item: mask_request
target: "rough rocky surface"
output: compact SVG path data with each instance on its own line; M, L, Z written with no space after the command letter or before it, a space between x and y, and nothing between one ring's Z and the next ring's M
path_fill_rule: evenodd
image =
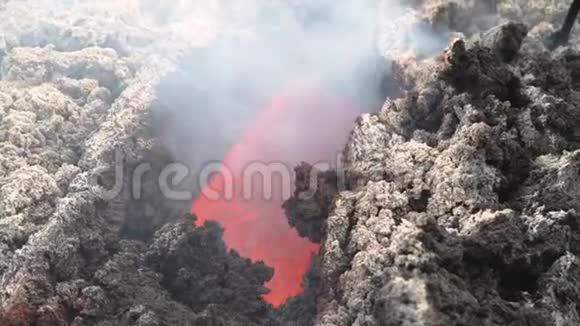
M449 31L463 37L451 42L443 54L434 59L395 59L394 67L408 68L395 70L406 92L401 98L387 100L380 113L362 115L354 128L344 153L346 191L340 191L323 228L320 274L321 283L315 325L363 325L367 326L410 325L576 325L580 323L578 305L580 301L578 265L578 175L580 108L576 78L578 49L575 44L549 52L543 47L543 38L555 27L549 24L561 18L567 4L546 7L547 2L498 1L497 27L474 34L475 26L452 25L454 12L469 12L468 7L443 1L426 4L417 2L416 10L422 12L435 5L446 6Z
M168 4L152 1L75 1L11 1L0 1L0 267L0 325L101 325L329 325L343 326L424 325L579 325L580 289L579 173L580 167L580 48L574 44L548 53L542 41L563 18L569 1L481 1L455 0L407 1L408 11L381 27L381 44L385 57L393 62L390 85L401 96L388 99L379 113L360 116L344 152L344 171L315 173L311 166L299 165L296 196L285 205L290 221L302 235L323 245L305 279L305 292L276 311L260 298L273 271L226 250L219 225L192 226L194 217L181 215L177 204L163 199L150 176L143 179L143 193L136 194L130 185L136 166L151 162L152 175L174 157L157 137L154 124L157 92L184 47L202 43L214 27L205 12L185 13L186 0ZM392 37L396 27L419 31L427 38L412 43ZM157 15L136 17L145 8L155 8ZM344 181L345 190L334 183Z
M75 2L74 6L50 1L2 2L0 49L0 326L51 325L148 325L272 325L272 308L260 298L266 290L263 285L272 277L272 269L262 264L254 264L225 248L220 227L211 223L195 228L192 216L183 217L177 206L162 197L154 186L155 172L139 181L145 186L134 189L133 173L140 164L149 163L153 173L172 158L154 134L152 113L160 78L173 69L179 50L178 34L171 32L171 26L158 25L154 28L136 14L131 2ZM183 41L200 42L182 36Z
M314 242L319 243L323 237L326 217L330 214L329 209L334 201L339 185L338 183L339 179L335 171L331 170L327 171L320 171L307 163L303 163L295 168L295 188L294 195L287 201L283 205L290 225L296 228L301 236L309 239Z

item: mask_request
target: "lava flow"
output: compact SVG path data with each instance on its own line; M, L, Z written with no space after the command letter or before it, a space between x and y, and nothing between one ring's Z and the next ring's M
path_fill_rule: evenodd
M293 168L300 162L335 164L356 118L356 112L345 100L339 100L324 90L319 82L300 82L287 88L282 94L275 96L268 107L262 110L225 157L222 170L210 179L202 195L194 201L192 211L198 218L198 224L207 219L217 220L225 229L224 240L229 248L234 249L241 255L255 261L263 261L274 269L274 276L266 285L271 291L263 297L274 306L279 306L292 296L298 295L303 291L302 278L309 266L311 254L318 251L318 245L300 237L296 231L289 226L281 204L294 189L292 178L283 178L282 175L293 175ZM219 199L207 194L220 193Z

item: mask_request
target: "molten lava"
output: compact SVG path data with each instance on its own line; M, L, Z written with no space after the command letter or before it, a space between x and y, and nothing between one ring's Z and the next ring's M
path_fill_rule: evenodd
M344 145L357 114L351 106L324 91L319 82L309 81L293 85L272 100L271 104L260 113L225 157L222 170L210 179L202 195L193 202L192 212L198 216L198 224L207 219L217 220L225 229L224 239L228 247L255 261L262 261L275 269L273 279L266 285L271 291L263 298L275 306L282 304L288 298L302 293L302 278L309 266L311 254L318 252L318 246L299 236L295 229L290 228L281 205L293 191L293 168L301 162L315 163L326 162L334 166Z

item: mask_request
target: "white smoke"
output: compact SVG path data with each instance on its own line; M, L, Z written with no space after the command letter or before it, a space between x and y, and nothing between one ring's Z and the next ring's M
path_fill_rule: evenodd
M208 1L184 0L166 2L147 0L135 0L144 21L164 26L168 38L187 45L189 49L180 57L178 69L163 81L159 88L160 108L158 114L164 116L165 131L162 136L179 161L187 162L195 174L202 165L219 160L251 120L276 94L290 83L307 78L320 79L326 88L351 102L360 113L378 111L382 106L386 91L382 82L389 72L388 54L394 50L413 50L426 53L443 48L446 43L446 38L438 38L414 27L417 17L397 0L350 0L342 1L320 0L219 0ZM333 132L321 124L320 133Z
M56 35L39 42L37 35L38 26L43 26L43 35L52 31L54 18L59 16L60 24L70 24L74 32L75 25L92 23L117 35L116 39L126 39L126 51L136 51L175 59L179 62L174 73L164 77L158 89L160 107L155 113L160 119L161 135L179 160L190 165L194 171L207 162L219 160L239 134L272 97L291 82L306 78L319 78L332 92L351 101L360 113L380 110L386 89L381 83L389 72L388 57L409 49L424 54L434 53L447 44L445 38L416 28L417 15L400 0L177 0L168 1L146 0L39 0L25 12L15 12L13 17L19 24L0 23L5 30L18 26L31 26L31 46L53 43L58 48L75 48L74 35ZM156 40L140 39L140 34L156 35ZM95 39L96 44L107 46L105 41ZM330 132L321 124L320 133ZM5 5L10 6L15 0L11 0Z

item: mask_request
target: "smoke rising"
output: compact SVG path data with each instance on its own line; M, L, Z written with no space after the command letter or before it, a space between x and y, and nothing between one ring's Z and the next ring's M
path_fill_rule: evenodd
M385 56L386 48L411 49L426 53L442 48L447 40L416 29L408 29L402 22L411 20L406 16L406 9L396 1L365 0L361 1L277 1L180 2L173 11L168 4L152 4L157 20L166 23L174 22L182 36L193 37L188 31L188 27L196 24L196 17L202 17L216 27L215 36L207 46L191 48L180 57L178 70L166 77L159 90L160 108L159 113L163 137L178 159L190 163L194 175L202 164L221 160L227 149L246 127L277 93L285 92L289 84L315 79L331 92L346 98L359 113L377 111L382 105L386 91L383 83L389 72L389 65ZM319 133L331 132L321 122ZM388 40L379 31L388 30ZM292 135L287 136L288 141L292 141Z
M220 30L207 47L193 48L181 57L179 69L165 78L159 90L161 108L160 115L171 120L163 125L172 127L166 130L165 137L180 160L191 162L194 170L201 164L221 159L224 151L248 124L267 104L275 94L282 92L290 84L311 79L317 79L334 93L344 96L361 112L376 110L381 107L380 84L384 71L385 61L380 55L376 44L377 12L377 1L350 1L337 3L326 1L235 1L222 5L213 18ZM325 131L322 123L320 133ZM290 134L287 141L293 141Z
M379 45L386 40L377 38L379 29L389 26L399 39L390 42L412 48L433 49L438 41L422 42L415 37L424 37L420 30L409 30L392 23L404 18L404 8L394 1L350 1L338 2L323 0L319 1L250 1L212 2L206 13L211 13L216 35L207 46L193 47L180 57L178 68L165 78L158 90L159 104L155 117L161 138L165 140L177 160L190 165L190 179L184 185L200 195L204 187L225 188L222 181L207 182L198 178L206 165L221 162L239 179L245 164L283 162L289 172L302 161L336 163L357 116L365 112L378 111L382 106L386 91L384 82L388 75L388 63ZM200 196L193 202L193 212L200 215L198 222L214 218L225 227L224 240L243 256L262 261L275 269L274 277L269 284L273 292L267 298L271 303L280 304L288 297L300 293L300 279L308 267L310 256L318 247L302 238L288 225L282 209L283 200L263 201L258 188L255 200L214 201ZM287 188L274 179L272 185L265 185L280 191ZM155 19L168 23L173 15L166 13ZM239 184L234 186L236 195L244 193ZM182 10L187 13L200 10ZM181 35L187 37L188 33L182 31Z
M340 151L357 115L380 107L384 66L392 51L417 50L425 58L446 38L444 31L431 32L433 25L460 24L469 17L457 0L410 1L418 14L385 0L377 9L366 4L282 3L197 2L24 0L1 2L11 8L0 10L1 37L0 131L2 158L0 272L0 324L189 324L276 325L268 315L277 314L260 299L265 281L272 291L265 299L275 305L298 292L307 261L319 247L290 229L277 200L265 201L257 184L255 201L208 201L202 196L187 204L201 211L199 222L214 218L227 228L224 233L214 222L198 229L189 215L172 224L176 217L149 177L175 159L199 168L215 158L236 171L249 161L282 161L291 168L299 160L314 162ZM366 114L356 125L344 152L348 192L335 201L332 187L308 204L298 192L300 222L322 216L300 232L322 246L319 273L306 282L306 299L295 300L286 324L308 325L294 316L318 313L323 325L384 324L434 317L433 323L482 318L535 320L536 311L550 316L577 316L567 298L553 298L554 284L575 287L559 276L576 274L571 253L550 268L553 259L575 245L569 235L574 213L564 214L570 196L546 207L539 195L552 204L561 188L560 165L574 167L575 152L559 160L535 156L575 147L566 140L574 123L574 96L569 92L577 83L576 55L568 62L525 48L512 66L486 55L514 44L499 36L462 59L460 46L448 54L452 79L431 78L411 85L433 68L412 58L409 65L396 65L392 75L409 74L411 96L386 106L379 117ZM511 96L513 67L523 72L517 87L531 102L510 105L490 98L482 104L456 86L468 72L485 93L501 99ZM129 197L134 173L142 163L154 163L140 187L144 197ZM95 182L108 188L117 180L125 186L121 193L108 202L90 190ZM167 154L151 133L150 111L155 89L160 100L154 112L155 126L176 157ZM125 179L112 170L117 149L122 154ZM508 253L495 243L498 226L509 240ZM477 298L482 293L491 313L482 317ZM514 33L502 27L492 33L513 40ZM446 234L445 228L457 228L458 219L465 234ZM175 58L181 63L171 75L164 74ZM428 14L430 3L441 4L436 16ZM541 299L539 307L530 307L529 294ZM554 239L525 246L529 238ZM422 18L427 21L417 29L406 28ZM446 297L441 306L424 298ZM222 239L243 257L227 252ZM274 269L243 259L263 260ZM485 265L486 273L470 273ZM498 212L481 211L483 205ZM521 274L525 282L512 282ZM380 40L373 36L377 24ZM516 214L504 211L510 205Z
M200 180L200 171L210 163L222 162L239 180L244 166L258 161L262 163L283 162L290 173L302 160L313 164L323 160L334 164L347 139L350 130L358 114L380 110L386 93L384 82L388 74L388 63L380 46L379 29L391 28L400 39L386 41L412 48L433 48L436 41L421 42L415 38L423 33L415 29L412 34L405 34L404 25L396 26L396 19L404 19L404 8L394 1L322 1L217 1L206 4L205 17L215 28L215 36L207 46L191 48L180 57L178 68L165 78L158 90L159 106L154 116L162 138L178 160L190 165L190 179L183 185L200 195L204 187L223 188L223 182ZM272 291L265 299L276 305L301 292L300 280L309 266L310 255L319 247L302 238L288 225L282 206L284 198L264 201L258 188L255 200L240 199L213 201L201 196L194 200L192 211L199 215L200 223L207 219L216 219L225 227L224 239L229 246L252 260L261 260L275 269L273 279L267 284ZM192 17L185 14L181 19L166 13L155 18L170 25L172 19L187 21ZM280 191L288 187L273 179L273 185L264 185ZM237 184L234 191L240 197L244 191ZM192 37L186 30L178 29L184 38ZM201 12L199 8L177 12ZM189 3L195 8L202 4ZM188 24L179 23L181 29ZM161 13L162 7L154 12Z

